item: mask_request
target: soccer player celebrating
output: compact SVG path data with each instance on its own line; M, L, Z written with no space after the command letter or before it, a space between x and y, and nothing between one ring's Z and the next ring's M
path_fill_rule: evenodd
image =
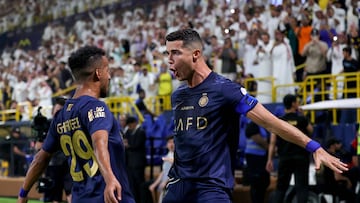
M313 153L317 169L323 163L335 171L340 173L347 169L344 163L329 154L316 142L291 125L279 119L264 108L256 99L249 95L243 87L215 73L207 66L202 53L203 47L202 40L197 32L191 29L174 31L166 36L166 46L170 68L178 80L188 82L180 87L172 94L172 102L174 114L175 132L175 160L169 175L170 179L165 192L163 203L204 202L210 203L231 202L232 196L232 189L234 184L233 165L239 137L239 117L242 113L259 125L291 142L295 143Z
M63 108L54 115L48 134L41 149L37 154L28 171L18 197L18 203L27 202L27 194L33 185L46 168L53 153L61 149L67 157L73 182L72 193L72 202L100 203L99 202L113 203L121 201L123 203L135 203L130 190L125 167L124 154L124 146L120 134L120 126L104 102L98 99L107 95L110 77L108 61L103 50L96 47L87 46L79 49L70 56L68 63L77 82L78 86L74 94L73 98L67 100Z

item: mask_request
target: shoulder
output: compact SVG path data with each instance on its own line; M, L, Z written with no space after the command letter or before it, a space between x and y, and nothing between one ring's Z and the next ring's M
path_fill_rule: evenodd
M102 106L106 106L106 103L102 100L92 97L88 96L83 96L79 98L79 103L80 103L82 107L89 107L93 108L91 107Z
M108 112L109 111L108 107L105 102L96 98L88 96L82 96L77 99L73 100L71 100L65 104L66 105L64 109L67 108L73 110L77 110L82 114L87 114L89 117L91 113L92 114L104 112Z

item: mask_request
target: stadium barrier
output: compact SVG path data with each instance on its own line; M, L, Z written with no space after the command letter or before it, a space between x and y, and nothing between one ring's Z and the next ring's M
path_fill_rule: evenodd
M292 87L296 90L296 92L301 98L303 103L306 104L314 103L319 101L332 100L340 99L349 94L354 94L358 99L360 96L360 72L356 72L352 73L330 74L326 74L312 75L307 77L303 82L299 82L290 84L278 85L273 85L271 93L272 95L272 102L276 104L276 98L282 98L286 95L279 95L278 89ZM249 84L259 81L264 80L271 82L276 80L273 78L246 78L244 81L245 88L249 88ZM330 109L332 118L332 124L338 124L340 120L337 109ZM305 113L310 113L310 119L313 124L316 120L316 110L311 110ZM357 109L357 114L355 122L360 123L360 109ZM267 95L270 93L266 92L259 91L255 93L258 95ZM357 85L354 87L348 87L348 83L352 82Z

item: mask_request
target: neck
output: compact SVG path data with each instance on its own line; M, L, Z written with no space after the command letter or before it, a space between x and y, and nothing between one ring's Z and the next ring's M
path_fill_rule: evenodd
M209 75L212 71L211 70L204 61L195 66L193 75L192 76L190 80L188 80L188 86L191 87L191 88L196 86L203 82Z
M78 86L74 94L73 98L77 98L81 96L89 96L97 98L99 98L99 96L100 96L98 92L100 92L95 90L97 89L92 86L85 83L85 84L78 85Z

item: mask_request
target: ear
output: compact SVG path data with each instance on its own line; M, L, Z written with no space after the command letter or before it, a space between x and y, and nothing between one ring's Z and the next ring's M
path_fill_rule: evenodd
M193 55L193 62L195 63L196 62L199 57L200 59L201 53L201 51L197 49L193 52L192 57Z
M99 80L101 76L101 72L99 68L96 68L94 77L98 80Z

